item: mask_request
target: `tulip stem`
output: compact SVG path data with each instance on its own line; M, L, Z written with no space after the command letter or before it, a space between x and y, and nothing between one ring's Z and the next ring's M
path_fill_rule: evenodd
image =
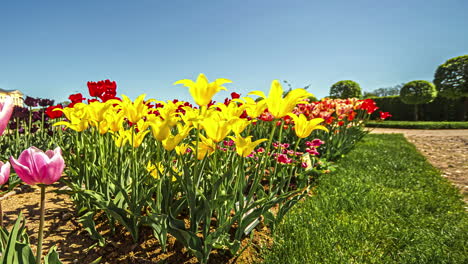
M40 264L41 263L42 253L43 233L44 225L45 205L45 192L46 186L44 185L39 185L41 189L41 197L40 216L40 223L39 228L38 241L36 257L36 264Z

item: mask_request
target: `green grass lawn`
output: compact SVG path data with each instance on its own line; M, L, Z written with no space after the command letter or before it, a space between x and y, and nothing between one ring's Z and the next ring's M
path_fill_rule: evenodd
M366 123L366 127L394 128L422 129L468 129L468 122L454 121L392 121L387 121L380 122L376 121L370 121Z
M320 177L316 195L297 205L277 228L274 235L275 243L272 249L264 249L265 263L287 264L330 263L468 263L468 215L464 210L465 205L456 189L440 176L440 172L429 164L423 156L401 135L369 135L350 153L339 161L337 172Z

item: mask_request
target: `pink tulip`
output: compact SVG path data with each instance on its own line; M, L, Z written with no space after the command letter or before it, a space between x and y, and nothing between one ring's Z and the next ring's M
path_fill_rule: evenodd
M10 118L12 114L14 106L13 101L13 100L11 97L7 96L5 101L4 103L0 103L0 135L2 135L6 128L8 124Z
M1 160L0 163L0 186L8 182L8 181L10 174L10 164L9 162L3 163Z
M17 160L10 156L10 160L13 167L18 176L26 183L30 185L40 184L44 184L48 185L53 183L60 179L65 166L60 147L58 147L54 150L47 150L45 153L36 147L30 147L22 152Z

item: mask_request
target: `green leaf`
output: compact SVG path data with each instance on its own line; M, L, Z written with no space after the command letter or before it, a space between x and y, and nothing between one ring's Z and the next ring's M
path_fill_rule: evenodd
M36 260L36 257L35 257L29 244L16 242L15 249L16 250L15 255L16 255L15 259L16 259L18 264L35 264Z
M102 258L102 256L99 257L90 263L88 264L99 264Z
M200 238L193 233L186 230L184 222L180 220L176 219L172 217L169 217L168 226L168 232L172 235L178 240L188 249L200 260L203 259L203 244Z
M130 214L130 213L123 209L116 206L111 202L110 201L107 205L103 205L103 210L108 214L115 218L120 223L129 231L133 238L135 242L136 241L138 240L138 227L134 222L133 224L132 217L127 216Z
M59 260L59 256L56 250L56 246L52 246L54 247L51 247L48 253L45 257L44 260L44 264L61 264L63 263Z
M5 247L6 247L8 240L9 234L8 230L4 227L1 227L0 230L0 252L4 252Z
M158 240L164 252L166 251L167 234L168 216L166 215L153 213L153 214L146 216L145 215L142 219L142 223L151 227L153 230L154 235Z
M7 245L4 252L3 253L3 259L2 264L10 264L15 263L16 247L18 235L19 232L20 234L20 226L22 218L22 212L20 212L20 214L17 219L9 235Z
M101 246L101 247L105 245L105 240L102 236L96 229L94 219L95 212L88 212L83 215L83 216L82 215L78 221L82 224L86 231L90 234L91 238L99 241L99 246Z

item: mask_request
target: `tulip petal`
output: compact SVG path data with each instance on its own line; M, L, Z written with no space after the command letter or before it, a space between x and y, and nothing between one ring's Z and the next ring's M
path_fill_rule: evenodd
M220 78L218 79L216 79L215 82L217 86L220 86L226 83L232 83L232 81L228 79Z
M5 130L7 126L13 111L14 104L13 103L13 99L9 96L7 96L5 102L2 104L0 104L0 135L2 135Z
M56 155L52 157L49 164L46 166L46 170L45 172L46 176L43 181L44 184L51 184L59 180L63 172L65 165L63 158L61 155L56 154Z
M27 168L28 168L30 177L29 181L36 182L32 184L36 184L38 182L39 182L34 172L35 171L34 166L33 156L37 148L33 147L30 147L22 152L19 157L17 161L18 161L18 163Z
M253 92L249 92L248 95L256 95L263 98L266 98L266 96L264 92L262 91L251 91Z
M281 85L278 80L273 80L271 85L268 97L271 103L280 103L281 100L283 95L284 90L283 90ZM269 106L270 108L270 105Z
M8 162L4 163L0 161L0 186L4 184L8 181L10 174L10 163Z
M18 160L12 157L10 159L12 165L19 177L26 183L31 185L38 184L51 184L58 180L62 175L65 164L59 146L55 149L44 152L34 147L30 147L21 153Z
M29 185L33 185L37 183L34 179L29 168L19 163L19 161L12 157L10 157L10 162L19 178Z
M187 87L193 86L195 84L192 80L186 79L182 79L184 80L180 80L173 83L173 85L182 84Z
M41 151L42 152L35 152L32 157L33 157L33 160L30 168L33 176L34 176L37 182L40 183L49 184L45 182L47 182L48 178L47 170L46 170L50 163L50 159L45 153Z

